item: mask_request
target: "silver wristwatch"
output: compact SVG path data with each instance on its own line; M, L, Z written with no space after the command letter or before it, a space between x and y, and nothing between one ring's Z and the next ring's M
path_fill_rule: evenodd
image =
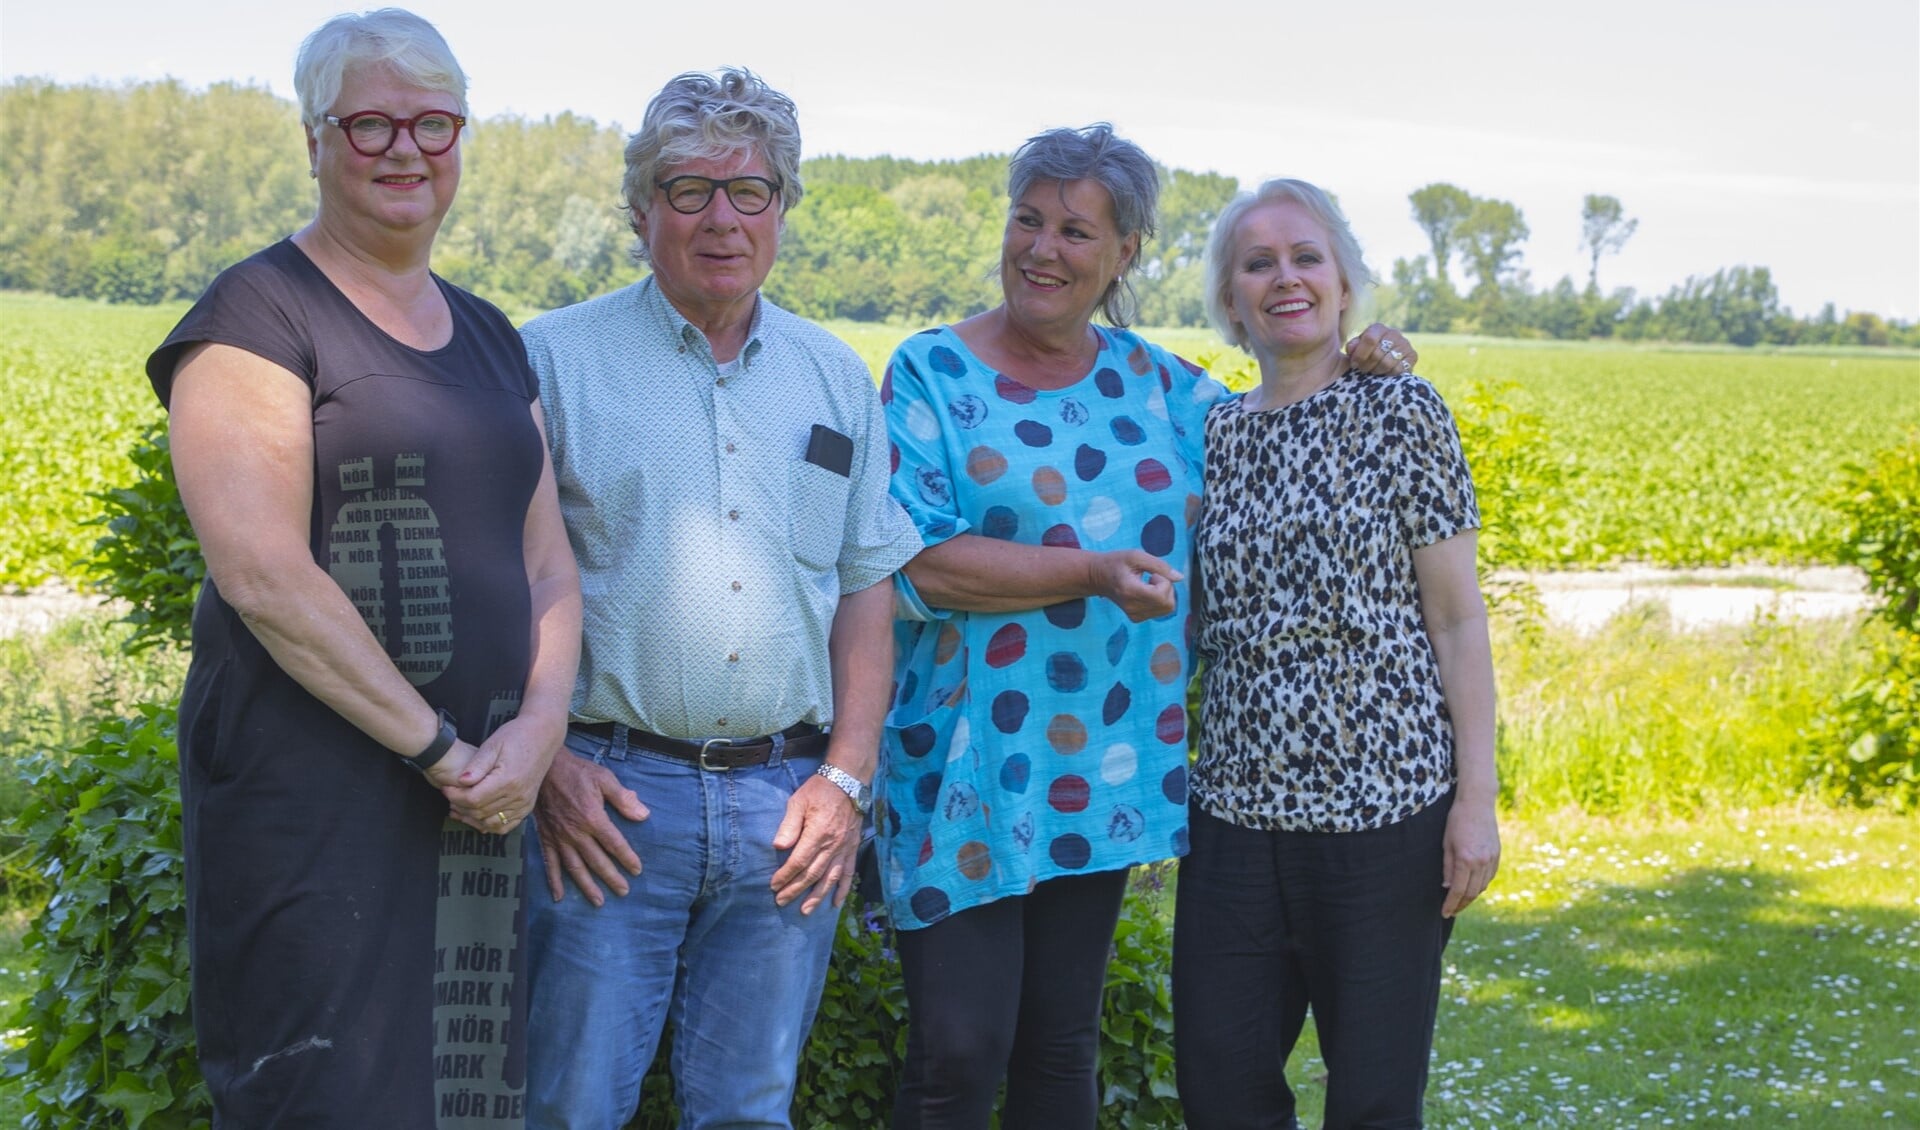
M849 773L833 765L824 763L816 771L817 776L823 777L846 794L860 815L866 816L872 808L873 796L871 787Z

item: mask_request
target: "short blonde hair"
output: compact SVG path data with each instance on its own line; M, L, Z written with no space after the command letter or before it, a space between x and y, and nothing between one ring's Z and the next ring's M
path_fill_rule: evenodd
M1341 339L1347 339L1350 320L1360 305L1364 290L1376 282L1344 215L1329 194L1311 183L1296 179L1281 178L1265 181L1257 190L1236 196L1220 213L1210 233L1205 254L1206 308L1210 322L1229 343L1246 351L1249 340L1245 328L1233 322L1228 301L1233 271L1233 243L1239 223L1250 210L1269 203L1289 201L1302 205L1329 234L1330 254L1351 301L1338 319Z
M467 79L441 34L426 19L401 8L385 8L357 14L342 14L327 21L304 40L297 55L294 81L304 124L316 129L333 107L349 69L381 65L392 68L409 86L448 94L458 105L451 107L463 117L469 115L466 101Z

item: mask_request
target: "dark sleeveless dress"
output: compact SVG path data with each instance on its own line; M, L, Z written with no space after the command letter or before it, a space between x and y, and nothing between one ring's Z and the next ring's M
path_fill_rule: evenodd
M193 614L193 658L179 710L179 739L195 1031L219 1126L426 1128L519 1125L524 1068L524 989L517 980L522 888L518 837L487 837L447 821L446 800L421 777L282 672L210 581ZM516 713L530 662L530 601L522 545L526 515L542 466L542 445L529 411L538 389L516 330L492 305L440 281L455 322L450 344L432 352L405 347L375 326L288 240L226 270L148 360L147 373L164 404L180 357L196 342L231 344L290 370L311 387L314 457L310 543L314 559L345 591L393 662L431 704L453 714L462 738L476 743Z

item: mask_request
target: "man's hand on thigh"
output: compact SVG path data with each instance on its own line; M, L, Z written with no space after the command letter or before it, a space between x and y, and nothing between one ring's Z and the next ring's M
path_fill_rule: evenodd
M570 876L588 902L596 908L605 904L601 883L621 897L628 893L627 875L639 875L641 860L608 813L609 806L626 820L637 822L646 819L650 812L633 791L621 785L612 771L563 748L554 758L541 785L534 813L549 892L556 903L564 897L564 875Z
M781 907L804 895L802 914L811 914L830 893L836 908L842 904L854 880L855 862L861 839L861 817L842 790L822 777L810 777L790 798L784 818L773 840L774 848L791 853L771 879L777 902Z

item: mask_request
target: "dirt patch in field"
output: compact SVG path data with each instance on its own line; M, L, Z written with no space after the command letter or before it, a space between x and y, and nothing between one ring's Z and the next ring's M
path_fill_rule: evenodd
M103 596L79 593L56 583L25 591L0 592L0 639L9 638L19 634L44 632L63 620L96 609L106 607L110 602Z
M1529 581L1537 588L1550 620L1584 631L1594 631L1613 616L1635 604L1656 603L1666 607L1676 627L1691 629L1731 623L1746 623L1763 616L1802 619L1860 616L1873 606L1873 598L1866 592L1865 575L1856 569L1834 566L1804 567L1749 566L1690 570L1672 570L1628 565L1617 570L1515 574L1508 578Z
M1805 567L1746 566L1733 568L1673 570L1628 565L1616 570L1509 574L1502 579L1525 580L1537 587L1550 620L1590 632L1634 603L1657 602L1668 609L1676 626L1687 628L1749 622L1762 614L1797 619L1860 615L1872 606L1863 575L1858 569L1831 566ZM0 638L46 630L64 618L110 604L105 598L50 584L27 592L0 593Z

